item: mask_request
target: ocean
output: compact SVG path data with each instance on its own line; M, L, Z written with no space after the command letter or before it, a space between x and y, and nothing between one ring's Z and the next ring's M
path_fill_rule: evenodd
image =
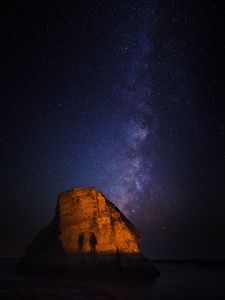
M97 279L59 278L19 276L15 271L17 258L0 258L0 300L29 299L56 299L99 300L114 299L123 300L127 299L132 300L159 300L163 299L170 300L210 299L214 300L221 299L225 299L225 267L212 267L200 266L193 263L169 263L167 262L153 263L161 275L152 281L148 281L107 279Z

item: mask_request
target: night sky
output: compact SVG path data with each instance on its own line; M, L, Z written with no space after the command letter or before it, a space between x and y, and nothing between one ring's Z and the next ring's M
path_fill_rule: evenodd
M20 255L39 230L50 222L54 214L58 193L79 186L95 186L120 208L142 233L142 249L151 258L224 258L225 248L225 143L224 38L224 8L216 1L106 1L102 0L78 1L5 1L1 0L0 5L0 182L0 255Z

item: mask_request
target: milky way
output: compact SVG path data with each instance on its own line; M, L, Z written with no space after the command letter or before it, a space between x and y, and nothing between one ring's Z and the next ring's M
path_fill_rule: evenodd
M109 187L106 191L108 195L122 210L127 216L140 217L149 205L148 200L153 197L154 184L161 184L153 179L152 173L154 172L153 167L157 159L156 146L157 148L157 131L156 133L157 124L154 111L151 104L154 101L151 88L152 76L151 68L154 64L151 54L151 25L155 20L155 11L149 7L147 11L142 11L142 21L133 31L131 27L132 34L128 35L122 32L126 38L126 45L135 45L134 49L130 46L125 46L126 58L118 63L120 67L119 71L123 74L124 70L127 70L121 80L119 98L124 107L123 121L120 133L122 141L120 149L112 155L112 159L108 170L110 178ZM155 206L160 206L160 202L155 202Z
M115 202L129 215L137 212L141 201L139 193L144 191L145 185L149 182L149 178L151 170L151 162L143 156L143 149L146 145L146 141L150 139L152 134L150 129L146 122L147 117L151 117L150 104L149 106L150 89L149 85L145 81L149 65L146 61L149 54L149 46L148 48L149 39L146 35L141 39L137 34L135 43L139 46L136 47L136 51L131 58L127 72L127 77L124 86L128 86L123 92L121 101L124 101L127 108L127 115L125 115L125 120L122 131L124 142L122 149L113 159L112 164L116 166L114 174L115 178L111 194ZM129 51L128 47L125 51Z

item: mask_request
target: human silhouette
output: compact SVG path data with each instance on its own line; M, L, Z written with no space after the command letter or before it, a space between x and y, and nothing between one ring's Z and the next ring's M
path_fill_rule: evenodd
M84 235L85 234L81 233L78 238L78 248L80 252L82 251L84 238Z
M120 258L120 254L118 249L117 247L116 254L116 266L120 268L121 266Z
M91 248L91 252L94 252L95 254L96 249L97 239L94 233L91 233L89 241L90 247Z

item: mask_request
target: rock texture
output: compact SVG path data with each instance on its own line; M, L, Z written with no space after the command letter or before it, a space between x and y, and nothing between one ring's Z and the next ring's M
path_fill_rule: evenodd
M103 194L94 188L83 188L79 187L72 190L61 193L58 198L55 216L51 224L39 232L39 233L32 243L26 249L26 254L20 261L18 266L19 270L39 270L46 269L51 270L64 269L80 273L88 271L104 270L109 266L111 271L126 270L140 270L149 273L153 273L154 268L149 262L141 253L138 243L140 236L139 232L135 227L119 210L115 205L105 198Z
M113 204L104 197L102 193L93 188L76 188L71 191L60 194L58 202L60 221L60 233L59 238L62 244L63 249L67 252L76 253L79 251L79 238L83 233L83 244L80 250L83 252L91 252L91 245L90 240L93 235L96 237L96 252L99 253L103 252L110 253L116 253L117 251L127 253L139 253L138 241L139 239L139 234L137 230Z

